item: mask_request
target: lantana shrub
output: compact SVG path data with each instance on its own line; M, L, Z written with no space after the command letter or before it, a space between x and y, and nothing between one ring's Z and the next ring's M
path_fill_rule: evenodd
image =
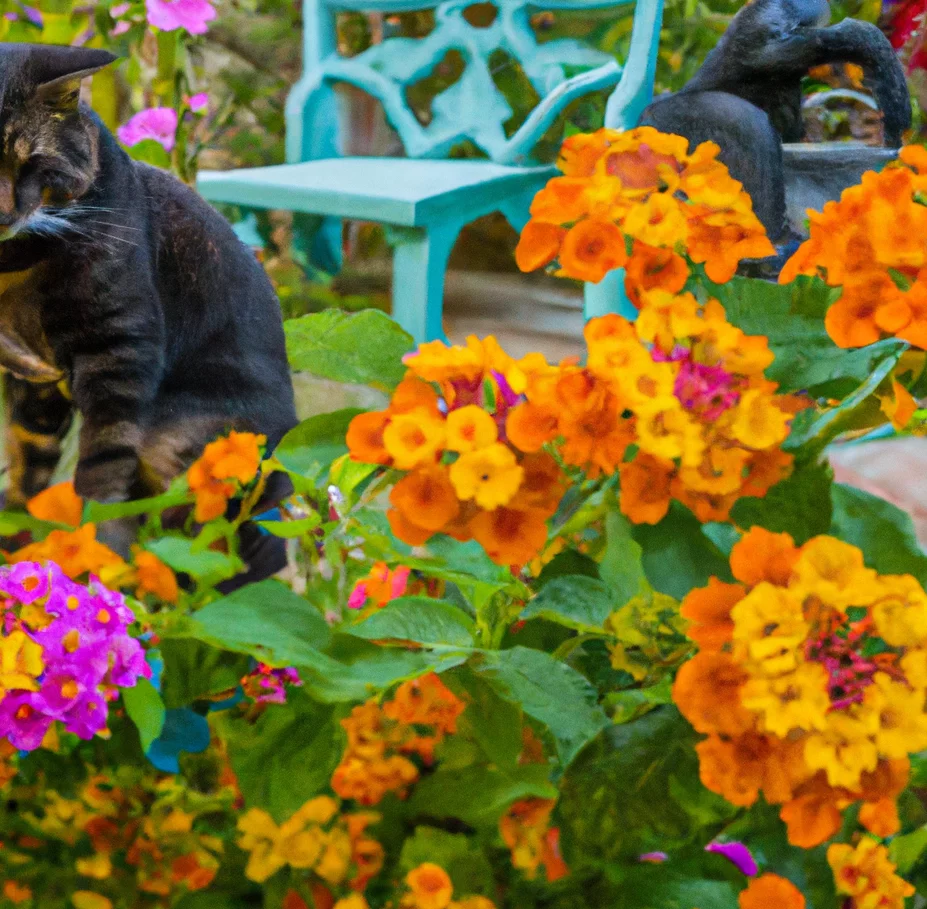
M741 261L773 252L742 189L717 161L718 150L643 129L570 138L559 176L537 196L518 261L591 280L622 264L637 319L605 316L586 325L584 356L553 364L537 353L516 360L492 338L418 346L381 312L321 313L286 323L292 368L378 391L381 405L309 417L269 453L261 436L230 431L157 497L134 503L83 503L66 482L37 495L25 513L0 512L0 787L9 808L0 819L0 906L100 908L258 906L292 909L529 909L537 907L901 909L926 890L927 564L907 515L887 501L834 482L825 448L886 427L921 434L927 355L901 321L903 303L913 325L927 242L906 231L904 249L874 234L887 194L916 222L920 152L911 151L813 220L811 236L777 285L734 275ZM285 539L290 563L281 576L220 593L243 568L237 541L247 531ZM97 540L99 524L136 519L138 539L126 559ZM296 492L268 510L265 493L274 472L287 474ZM862 314L860 280L887 285L890 300ZM845 328L848 296L867 333L834 331L834 306Z

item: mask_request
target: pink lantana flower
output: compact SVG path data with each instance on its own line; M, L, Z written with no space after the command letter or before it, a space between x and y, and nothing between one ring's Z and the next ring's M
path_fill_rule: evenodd
M131 147L147 139L152 139L159 142L168 153L174 148L178 119L177 112L171 108L161 107L157 107L144 110L136 114L125 124L117 129L117 136L122 143Z
M194 35L204 34L208 29L207 23L216 17L216 11L208 0L146 0L146 8L148 21L151 26L167 31L182 29Z

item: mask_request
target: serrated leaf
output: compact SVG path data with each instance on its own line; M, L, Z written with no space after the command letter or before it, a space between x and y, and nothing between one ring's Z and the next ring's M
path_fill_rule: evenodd
M927 556L918 543L912 519L906 512L878 497L850 486L835 484L833 488L833 520L830 532L841 539L862 549L866 564L882 574L912 574L922 585L927 586Z
M333 662L319 652L330 641L330 630L316 608L285 585L275 580L266 580L242 588L203 607L182 628L182 636L196 639L233 652L246 653L261 661L274 666L320 666Z
M513 802L528 798L557 799L558 790L549 780L549 766L542 764L528 764L503 770L484 766L471 766L436 772L418 783L410 803L411 809L438 818L454 818L475 826L496 826L500 817Z
M757 525L773 532L788 532L799 546L815 535L826 533L831 523L833 472L826 462L801 464L791 475L769 489L763 498L750 497L737 500L731 512L732 521L745 530Z
M547 653L522 647L501 651L484 651L473 664L473 668L485 678L501 696L520 706L523 711L546 726L555 740L561 765L565 768L581 750L609 723L598 702L596 691L585 677Z
M362 411L355 407L311 417L303 421L284 436L274 453L276 459L288 470L299 475L314 478L340 456L347 452L345 437L351 420Z
M470 617L449 602L420 596L410 596L395 599L359 623L344 629L347 633L370 640L412 641L427 647L471 647L474 642L475 627Z
M611 591L604 581L579 575L554 578L523 609L520 618L527 619L541 617L580 631L601 631L604 623L614 608L614 602Z
M318 701L328 703L360 701L377 695L396 684L432 672L441 673L464 663L469 655L465 652L436 653L429 651L414 651L376 646L362 639L344 635L337 635L325 660L299 666L306 693Z
M714 287L712 292L722 303L729 321L749 335L765 335L775 356L774 362L766 371L766 376L779 383L782 391L813 390L819 386L832 385L838 380L847 380L851 387L866 380L884 358L899 355L908 346L903 342L891 338L857 350L848 350L838 347L827 334L823 319L831 303L839 296L839 292L818 279L802 276L786 286L748 278L735 278L726 285Z
M288 320L285 324L287 352L292 369L306 371L325 378L343 382L365 384L388 391L395 387L406 373L401 358L415 347L412 338L395 322L379 310L370 309L355 313L347 313L337 309L328 309L321 312Z
M143 752L147 752L153 743L161 734L164 727L166 712L165 705L159 693L148 679L139 678L134 687L121 690L126 712L138 730Z
M568 865L606 867L616 862L629 861L636 864L639 854L655 851L673 853L684 844L694 841L705 844L703 809L694 812L692 804L701 805L703 796L695 744L698 737L673 706L659 707L632 721L606 730L576 761L562 780L559 812ZM730 818L741 810L714 796L718 808L724 808Z
M247 806L265 809L281 824L309 799L327 789L331 775L343 752L343 733L331 707L314 703L300 691L291 689L286 705L279 705L262 713L254 723L225 714L218 714L216 719L227 747L230 759Z

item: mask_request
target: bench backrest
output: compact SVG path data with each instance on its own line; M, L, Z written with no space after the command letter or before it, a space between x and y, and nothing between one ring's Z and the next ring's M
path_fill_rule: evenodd
M628 0L408 0L304 0L304 72L287 101L287 157L290 163L342 155L339 102L332 85L339 82L352 84L378 99L409 157L445 157L454 146L469 139L497 163L530 164L532 149L568 103L585 93L619 86L608 101L607 125L622 129L632 125L651 98L663 0L637 0L630 52L624 69L609 55L571 38L539 42L530 19L538 11L606 9L628 4ZM375 12L387 15L426 9L434 10L435 24L431 32L423 38L388 37L352 58L339 55L337 44L337 15L344 11ZM518 65L542 100L519 129L507 137L505 127L514 111L494 81L490 60L499 50ZM459 79L433 99L430 123L421 124L407 101L406 89L429 76L452 50L461 54L465 67ZM489 24L472 25L467 11L474 6L495 8Z

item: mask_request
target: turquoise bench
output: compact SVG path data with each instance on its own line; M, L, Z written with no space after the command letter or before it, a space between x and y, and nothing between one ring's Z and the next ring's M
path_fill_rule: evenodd
M533 160L534 147L570 102L593 91L610 90L605 125L623 130L634 125L651 97L664 0L637 0L629 56L623 69L611 56L570 38L539 43L529 19L535 10L599 10L621 6L622 0L348 0L304 0L304 74L289 95L286 112L288 165L199 173L197 188L207 200L260 209L279 209L322 216L329 247L340 254L340 223L345 218L389 224L394 251L393 316L419 342L443 337L442 316L445 269L453 244L465 224L499 210L517 231L525 225L532 197L556 171ZM343 157L337 83L349 83L376 97L403 144L407 158ZM424 38L388 37L355 57L343 57L337 50L336 17L341 10L390 14L433 8L435 28ZM521 127L507 136L504 126L514 112L494 82L489 58L500 50L519 64L541 100ZM427 77L452 49L460 53L466 65L461 77L433 100L431 122L421 124L407 103L406 88ZM628 308L619 271L586 290L586 317ZM447 159L452 148L468 139L485 153L486 159ZM477 6L495 15L487 25L472 25L468 11Z

